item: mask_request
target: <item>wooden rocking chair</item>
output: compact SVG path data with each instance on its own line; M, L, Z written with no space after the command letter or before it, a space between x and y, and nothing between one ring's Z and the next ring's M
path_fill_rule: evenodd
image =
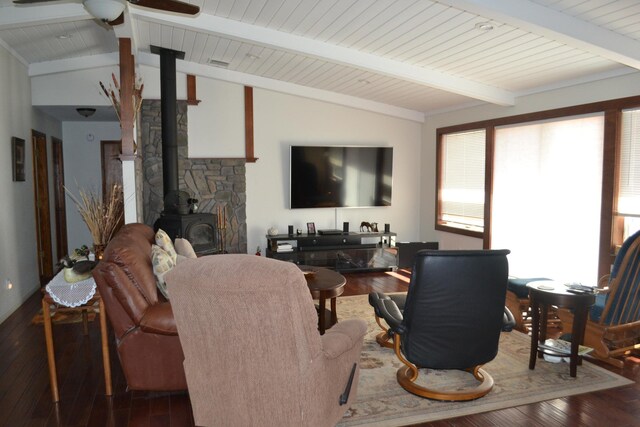
M640 230L624 242L615 260L613 268L608 280L608 286L602 288L597 296L595 305L591 308L585 331L584 345L594 349L590 355L598 359L620 368L624 366L624 360L618 359L629 354L633 349L640 349ZM558 315L562 322L563 330L571 330L573 319L573 313L566 309L558 309Z

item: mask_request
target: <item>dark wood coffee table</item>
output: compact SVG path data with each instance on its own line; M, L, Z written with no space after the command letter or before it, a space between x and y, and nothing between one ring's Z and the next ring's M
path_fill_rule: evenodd
M343 293L346 282L345 277L335 271L322 267L318 267L299 265L300 269L305 273L305 277L310 291L313 298L319 300L319 322L318 322L320 334L324 334L325 330L337 323L337 318L336 303L337 297ZM326 324L326 300L331 299L331 308L329 325Z

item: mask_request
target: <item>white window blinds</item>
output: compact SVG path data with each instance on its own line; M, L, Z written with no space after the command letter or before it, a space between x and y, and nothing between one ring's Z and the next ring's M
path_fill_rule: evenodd
M441 212L439 220L442 224L479 231L483 231L484 219L485 160L485 129L443 135L441 150L442 160L441 183L440 188Z
M510 248L509 263L510 274L519 277L545 277L556 280L596 284L597 278L601 202L604 120L602 115L587 117L578 117L496 129L494 163L491 248Z
M623 111L619 173L619 181L617 207L618 214L628 216L640 216L640 109Z

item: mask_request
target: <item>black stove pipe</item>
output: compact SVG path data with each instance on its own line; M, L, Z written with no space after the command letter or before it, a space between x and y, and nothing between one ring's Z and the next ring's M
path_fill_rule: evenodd
M183 59L186 53L182 52L155 46L151 46L151 52L160 55L160 86L161 90L162 152L163 178L163 194L166 202L168 194L178 192L179 185L178 172L177 110L176 69L176 59Z

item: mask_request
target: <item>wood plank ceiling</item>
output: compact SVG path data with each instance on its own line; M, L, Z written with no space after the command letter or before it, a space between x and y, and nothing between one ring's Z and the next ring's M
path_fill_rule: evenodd
M426 114L487 102L510 105L521 95L637 71L640 66L640 3L633 0L440 0L193 0L188 2L200 6L202 12L193 18L131 6L126 8L127 24L109 29L100 25L75 1L16 7L8 0L0 0L0 43L9 48L28 65L32 74L46 74L48 70L78 67L77 57L90 64L94 59L117 53L117 37L131 37L143 64L151 44L185 52L185 65L204 75L209 68L214 76L220 76L220 67L236 81L264 81L287 88L308 88L330 97L347 97L420 114Z

